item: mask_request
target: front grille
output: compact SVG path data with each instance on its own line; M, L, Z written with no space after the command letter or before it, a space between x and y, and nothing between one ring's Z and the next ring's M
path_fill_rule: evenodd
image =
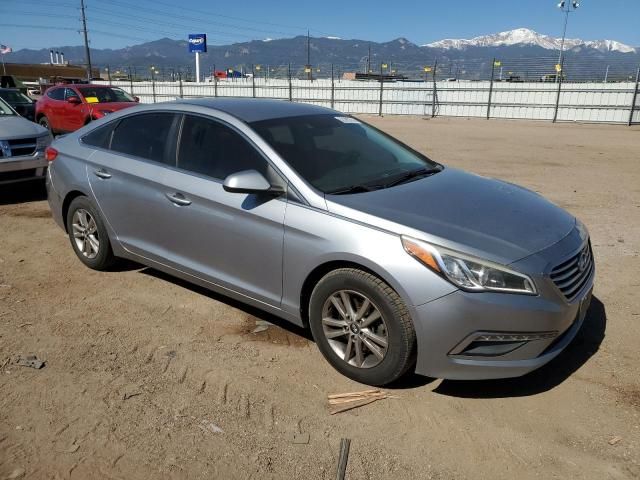
M26 138L20 139L8 140L9 147L11 151L11 156L15 157L18 156L26 156L34 154L36 150L36 138Z
M550 277L555 284L565 297L569 301L573 300L588 280L593 270L594 266L592 251L589 241L583 249L569 259L555 267L550 273Z

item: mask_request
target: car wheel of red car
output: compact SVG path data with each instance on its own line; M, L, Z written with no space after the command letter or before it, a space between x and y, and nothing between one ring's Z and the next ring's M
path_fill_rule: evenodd
M46 128L52 133L53 133L48 119L46 116L42 116L39 120L38 123L45 128Z

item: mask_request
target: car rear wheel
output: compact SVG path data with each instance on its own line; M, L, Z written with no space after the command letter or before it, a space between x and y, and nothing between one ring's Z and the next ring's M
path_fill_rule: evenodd
M408 311L403 301L391 287L373 274L358 269L346 268L332 271L320 280L312 292L309 308L310 326L318 348L331 365L347 377L362 383L378 386L386 385L398 379L413 366L415 359L415 331Z
M71 202L67 215L67 230L73 249L80 260L88 267L97 270L105 270L114 264L115 259L104 224L96 209L87 197L82 196L76 198Z

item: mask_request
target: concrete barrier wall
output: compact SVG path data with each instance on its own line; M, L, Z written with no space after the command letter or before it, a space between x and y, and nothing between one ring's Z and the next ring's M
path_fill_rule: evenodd
M296 79L245 79L220 80L215 83L171 82L141 82L115 81L110 83L140 97L140 102L149 103L196 97L249 97L282 99L315 104L333 108L346 113L353 113L472 117L491 118L540 120L577 121L628 124L631 113L631 105L636 87L635 82L613 83L563 83L560 87L554 83L541 83L471 82L464 81L452 82L396 82L383 84L373 81L355 81L320 79L311 81ZM632 123L640 123L640 99L638 97L632 118ZM105 84L110 82L95 82Z

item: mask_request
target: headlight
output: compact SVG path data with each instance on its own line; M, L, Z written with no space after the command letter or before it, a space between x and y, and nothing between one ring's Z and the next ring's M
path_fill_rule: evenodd
M536 295L536 290L533 280L527 275L511 270L504 266L476 258L438 246L437 247L426 242L403 236L402 243L405 250L416 259L437 273L441 274L453 284L465 290L472 291L492 291Z
M48 134L36 138L36 149L39 150L44 150L46 147L50 145L51 141L51 136Z

